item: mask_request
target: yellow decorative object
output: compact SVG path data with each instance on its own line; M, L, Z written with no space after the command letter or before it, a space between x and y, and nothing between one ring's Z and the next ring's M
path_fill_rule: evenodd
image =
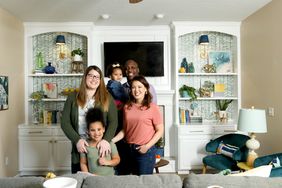
M55 178L56 176L54 173L50 172L48 172L45 178L48 179Z
M79 88L66 88L62 90L60 94L64 96L66 96L70 94L71 93L75 92L79 92Z
M184 67L181 67L179 70L180 73L185 73L186 71Z

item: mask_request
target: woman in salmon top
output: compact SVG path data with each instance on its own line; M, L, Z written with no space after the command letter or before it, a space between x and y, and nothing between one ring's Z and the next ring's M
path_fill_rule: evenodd
M152 103L152 97L149 91L149 84L144 77L139 75L134 77L131 82L131 90L129 102L124 106L123 129L111 140L115 143L124 137L128 145L128 154L126 157L128 171L129 174L141 175L146 174L152 174L155 164L155 156L156 152L155 143L162 137L164 130L163 122L161 114L158 106L154 103Z

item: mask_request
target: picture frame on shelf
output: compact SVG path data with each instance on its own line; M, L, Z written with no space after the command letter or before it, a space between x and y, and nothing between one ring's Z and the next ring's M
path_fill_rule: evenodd
M45 97L48 98L54 99L58 98L58 91L57 84L55 83L43 83L43 89Z
M209 64L211 64L215 66L216 68L216 72L219 73L232 73L233 71L233 67L231 59L231 52L229 51L210 51L209 54Z
M8 82L8 76L0 76L0 110L7 110L8 108L8 85L9 87Z

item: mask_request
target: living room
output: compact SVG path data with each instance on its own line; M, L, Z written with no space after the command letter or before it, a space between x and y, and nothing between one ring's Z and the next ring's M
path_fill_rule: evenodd
M281 1L277 0L273 0L253 14L241 21L239 45L242 51L238 52L241 59L241 108L248 108L254 106L259 109L265 109L268 113L268 108L275 108L275 116L267 116L267 133L256 135L261 144L260 148L257 152L261 155L264 155L281 152L279 145L281 141L279 120L278 116L282 110L278 105L281 92L280 87L274 87L279 80L280 73L279 58L281 57L279 49L280 40L277 35L281 34L282 27L278 24L277 19L281 14L280 9L282 5ZM26 59L25 55L28 47L24 45L26 34L24 22L12 14L1 8L0 11L1 18L0 25L1 50L0 54L3 59L0 63L1 67L1 75L9 76L9 108L0 112L1 125L0 164L0 177L15 176L18 172L18 125L26 121L26 112L27 108L25 102L28 96L25 96L26 75L25 65ZM166 67L165 77L161 79L150 79L159 91L160 100L162 104L168 105L168 109L173 110L173 90L176 90L173 85L171 80L175 80L174 67L170 52L174 48L170 41L170 34L171 30L169 25L159 26L153 24L149 30L147 26L124 27L120 31L120 27L108 26L109 27L97 26L94 33L85 33L90 39L90 50L88 62L94 62L98 65L102 65L102 58L95 54L101 54L99 44L99 40L103 41L107 37L111 36L115 40L129 40L130 33L143 32L138 35L147 40L153 37L161 39L165 41L167 46L166 53L167 62ZM166 121L166 126L172 126L173 122L173 116ZM175 141L170 137L168 141L169 145ZM53 27L61 28L60 23L56 23ZM117 33L115 38L112 36L113 30ZM170 150L174 150L174 146L170 146ZM176 153L173 151L165 151L168 153ZM266 76L262 76L265 72L267 69ZM146 32L150 33L146 37ZM267 63L264 68L264 62ZM102 34L101 38L97 37ZM167 132L168 135L173 133ZM43 23L43 27L47 27ZM174 112L170 111L169 114Z

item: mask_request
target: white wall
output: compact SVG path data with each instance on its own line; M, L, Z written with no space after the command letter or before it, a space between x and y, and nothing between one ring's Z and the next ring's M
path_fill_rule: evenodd
M256 134L257 138L260 141L261 147L256 151L261 155L281 152L282 137L281 136L282 128L281 124L282 120L282 102L281 98L282 94L282 89L281 84L282 76L281 72L282 68L281 58L282 59L281 47L282 39L280 36L282 32L282 26L278 19L282 14L281 10L282 4L282 0L273 0L270 3L243 21L241 29L242 57L241 55L242 63L242 107L247 108L254 106L255 108L266 109L273 106L275 113L274 117L267 116L268 129L267 133Z
M0 75L8 76L9 80L9 109L4 111L0 111L0 177L7 176L13 176L17 174L18 166L18 153L17 130L17 124L24 122L24 52L24 31L23 27L22 22L12 15L4 10L0 8L0 55L1 59L0 64ZM5 165L5 161L9 163ZM8 161L5 160L7 156Z

